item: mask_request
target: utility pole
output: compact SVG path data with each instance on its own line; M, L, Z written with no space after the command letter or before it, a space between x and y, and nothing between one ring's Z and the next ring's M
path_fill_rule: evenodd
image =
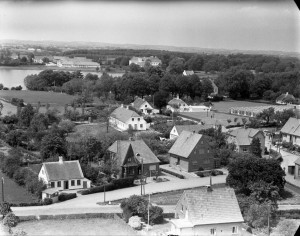
M268 236L270 236L270 221L269 223L270 219L269 221L270 209L270 204L268 204Z
M105 188L106 184L104 184L104 205L106 201L106 196L105 193L106 195Z
M148 207L148 222L147 231L149 231L150 217L150 192L149 194Z
M143 187L144 183L144 173L143 162L143 158L141 158L142 170L142 176L141 181L142 179L141 184L142 189L141 187L142 194L143 196L143 192L144 186Z
M4 203L4 179L2 176L2 203Z

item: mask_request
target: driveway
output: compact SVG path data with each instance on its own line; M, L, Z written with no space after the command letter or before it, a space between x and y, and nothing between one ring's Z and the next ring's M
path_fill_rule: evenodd
M94 211L98 212L105 209L96 203L104 201L104 193L94 193L96 194L84 195L67 201L46 206L19 207L12 207L12 210L18 215L25 215L28 213L36 211L42 213L47 214L47 212L58 212L55 214L60 214L66 212L75 212L79 211L83 213L88 213L90 210L92 214ZM210 181L209 177L200 178L196 176L195 178L185 179L177 179L172 181L157 183L152 182L145 185L145 193L150 194L162 192L166 192L176 190L192 188L209 185ZM105 194L105 198L107 202L121 199L129 197L132 195L141 195L141 189L139 185L134 187L127 188L106 192ZM212 176L212 183L215 184L225 183L227 175L222 175L218 176ZM110 211L115 209L114 206L109 206L111 207Z

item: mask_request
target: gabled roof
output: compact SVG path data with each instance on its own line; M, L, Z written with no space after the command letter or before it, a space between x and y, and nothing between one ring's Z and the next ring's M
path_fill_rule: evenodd
M238 128L240 129L235 129L228 132L228 135L231 136L235 137L237 141L238 145L250 145L254 136L256 136L259 132L263 132L261 130L249 128Z
M183 104L187 105L184 101L178 98L174 98L167 103L170 105L176 105Z
M212 128L212 126L210 125L175 125L175 127L177 131L178 135L180 135L184 130L187 131L193 132L194 130L197 134L200 130Z
M122 165L123 165L126 157L131 148L133 152L134 156L139 163L141 163L141 158L143 158L143 162L144 164L151 163L157 163L161 162L159 160L145 143L143 140L133 140L135 141L127 140L118 140L120 141L115 141L108 149L108 151L115 153L119 153L121 166ZM117 151L118 146L117 142L119 142L119 152ZM135 156L138 152L140 155L140 157Z
M191 132L183 130L180 135L175 142L169 151L170 154L174 154L183 157L188 158L190 154L198 143L203 137L203 135L196 133Z
M234 190L226 187L227 188L213 188L212 191L208 191L207 188L203 188L195 190L185 190L182 197L183 197L186 203L189 217L188 219L193 225L197 225L218 224L227 223L244 222Z
M295 97L293 95L286 93L285 94L281 94L280 96L276 98L276 102L285 102L287 100L291 100L289 99L295 100Z
M126 123L130 118L135 117L142 117L136 113L137 112L121 107L119 107L113 111L110 116L117 119L118 120L123 121L121 122Z
M138 99L137 97L133 103L133 107L136 109L140 109L140 108L143 104L147 102L148 101L143 100L143 99L138 97Z
M284 133L296 136L300 136L300 119L293 118L291 117L282 128L281 131L283 133Z
M83 179L84 177L78 160L74 161L70 161L54 162L49 162L43 163L44 169L45 167L46 175L49 181L67 180L76 179Z
M41 169L43 164L30 164L29 166L28 164L28 168L34 173L38 175Z

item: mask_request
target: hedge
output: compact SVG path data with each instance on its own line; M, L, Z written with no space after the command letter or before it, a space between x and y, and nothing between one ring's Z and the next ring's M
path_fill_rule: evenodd
M123 188L134 186L134 178L132 177L127 177L129 178L115 179L111 182L111 183L95 187L85 190L81 191L82 196L83 195L86 195L95 193L104 192L104 185L105 187L105 191L110 191Z
M279 210L276 212L278 216L283 217L289 219L300 219L300 209L293 209L289 210Z
M185 178L184 175L171 171L172 170L161 169L161 171L172 175L181 179L184 179Z
M63 194L58 195L58 200L60 201L64 201L72 199L77 197L77 194L75 193L68 193L70 194L66 193L61 193Z

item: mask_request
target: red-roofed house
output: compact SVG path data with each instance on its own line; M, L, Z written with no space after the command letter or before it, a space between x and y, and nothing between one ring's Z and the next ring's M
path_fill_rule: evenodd
M150 171L152 176L155 175L159 175L159 165L160 161L146 144L143 140L120 140L115 142L107 149L110 154L110 158L117 161L120 165L121 169L120 177L123 178L131 176L133 177L137 177L141 174L142 168L143 163L143 167L144 175L150 176Z
M250 148L253 138L258 138L260 141L262 153L262 155L264 154L265 146L265 136L263 132L263 131L257 129L249 128L238 128L240 129L235 129L228 132L227 135L227 142L230 143L234 143L236 146L236 151L241 153L244 152L250 152Z
M110 126L114 127L122 131L128 130L130 126L133 130L146 130L149 126L142 116L138 115L135 111L130 110L121 106L114 110L111 114L109 118L109 122Z
M90 188L91 181L85 178L82 171L80 164L78 160L74 161L63 161L63 157L59 157L59 162L44 162L38 176L42 180L43 180L46 185L50 188L54 188L57 190L73 189Z
M197 171L201 168L208 170L215 168L215 162L213 153L205 136L197 133L183 130L169 151L170 157L170 164L174 166L179 166L183 170L188 172Z
M231 188L213 188L210 186L208 187L196 190L185 190L178 202L175 208L175 219L171 220L171 231L167 233L174 235L219 235L242 236L242 225L244 221L234 190Z

